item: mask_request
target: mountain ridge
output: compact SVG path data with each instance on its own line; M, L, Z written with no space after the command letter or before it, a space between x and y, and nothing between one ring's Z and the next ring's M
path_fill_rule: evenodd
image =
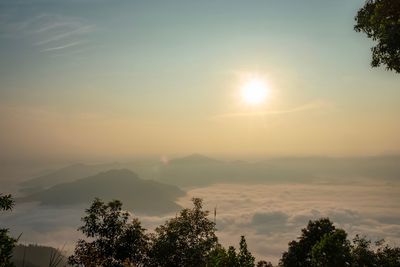
M51 187L18 199L18 201L25 202L38 202L42 205L49 206L64 207L90 203L94 198L98 197L106 201L117 199L121 200L126 208L135 212L151 215L158 214L164 214L179 210L181 207L174 201L186 193L176 186L152 180L144 180L139 178L137 174L127 169L113 169L70 182L58 184Z

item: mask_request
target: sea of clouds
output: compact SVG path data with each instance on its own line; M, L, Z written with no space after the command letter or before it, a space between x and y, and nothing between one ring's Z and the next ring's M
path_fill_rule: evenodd
M220 184L188 190L187 195L177 201L184 207L191 207L191 197L198 197L204 199L204 208L210 211L210 219L214 219L214 208L218 209L216 218L219 241L226 246L233 245L237 247L241 235L245 235L250 249L257 259L264 259L277 263L283 251L287 249L287 243L298 237L301 229L306 226L308 220L323 217L329 217L337 226L346 229L351 239L356 234L366 235L373 240L384 238L391 245L400 245L400 184L369 184L364 185L354 184L276 184L272 185L260 184L247 185L239 184ZM26 243L36 243L58 247L65 247L68 253L72 252L74 244L80 235L76 230L81 223L80 219L84 214L85 206L64 209L39 206L33 203L16 205L14 212L1 217L1 224L11 228L14 235L22 233L21 242ZM145 227L151 230L176 214L165 216L146 216L138 214L133 214L139 217Z
M191 190L186 197L180 200L180 204L187 205L191 197L199 197L205 199L205 206L209 211L217 207L217 221L218 235L222 243L226 245L237 245L240 235L245 235L250 248L259 259L265 259L276 262L287 247L287 243L299 236L301 228L304 228L309 220L328 216L337 226L346 229L351 239L356 234L366 235L374 240L383 238L393 245L400 245L400 189L398 185L380 185L374 184L362 185L344 185L320 184L306 185L302 184L272 185L246 185L220 184Z

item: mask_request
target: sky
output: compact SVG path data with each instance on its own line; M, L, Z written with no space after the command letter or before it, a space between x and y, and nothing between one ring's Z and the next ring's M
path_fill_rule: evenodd
M364 4L363 0L342 0L332 1L310 0L199 1L63 0L0 0L0 160L119 157L200 153L236 157L278 156L287 155L328 155L351 156L396 153L400 151L400 105L400 75L378 68L370 68L370 47L374 44L363 35L353 30L355 13ZM268 97L261 105L248 106L238 97L244 78L258 76L269 86Z

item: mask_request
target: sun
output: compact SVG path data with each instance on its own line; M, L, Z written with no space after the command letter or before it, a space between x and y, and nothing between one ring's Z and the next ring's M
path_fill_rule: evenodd
M265 102L269 92L269 88L265 82L265 81L259 78L251 78L245 82L241 88L241 98L243 102L249 105L253 106L257 106L262 104Z

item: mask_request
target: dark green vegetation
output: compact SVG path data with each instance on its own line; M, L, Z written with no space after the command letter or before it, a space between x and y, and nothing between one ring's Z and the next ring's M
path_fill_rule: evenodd
M68 183L62 183L30 195L21 199L21 201L39 201L42 205L63 206L81 204L87 203L96 197L108 199L114 199L119 198L126 204L127 208L139 213L154 214L162 214L179 210L180 206L175 203L176 198L184 195L184 192L175 186L165 184L150 180L142 180L134 173L125 169L119 170L112 170Z
M398 73L400 73L400 1L396 0L368 0L362 8L357 12L355 30L359 32L363 32L370 38L377 43L372 49L372 60L371 64L374 68L384 64L388 70L394 70Z
M255 266L255 259L248 250L245 238L242 236L240 242L240 248L237 253L232 246L226 251L217 241L215 223L208 219L208 211L202 210L202 199L193 198L194 207L190 209L184 209L175 217L167 221L162 225L156 228L155 233L147 234L137 218L130 219L129 214L122 210L122 203L116 200L109 203L105 203L98 199L93 202L90 208L86 210L86 216L82 218L84 225L78 229L88 237L91 241L79 240L76 246L74 254L69 259L69 264L88 266L189 266Z
M4 228L0 228L0 266L3 267L14 266L11 262L12 253L17 241L18 240L14 238L9 235L9 229ZM14 204L14 202L11 196L12 195L4 195L0 194L0 211L6 211L11 210Z
M89 266L124 266L124 264L133 263L141 264L147 262L148 246L148 241L149 237L145 235L145 229L142 228L140 222L136 218L128 222L129 214L122 210L122 203L119 201L113 201L107 204L104 203L98 199L95 199L90 208L86 210L87 216L82 218L84 225L78 229L88 237L95 240L90 242L83 240L79 240L76 246L74 255L69 258L70 264Z
M215 234L215 224L207 218L208 212L202 210L202 201L199 199L193 199L194 209L183 209L178 216L169 220L163 225L156 227L155 234L151 239L151 249L149 254L150 258L150 265L155 266L204 266L211 250L217 245L217 238Z
M392 247L385 245L383 240L376 242L372 247L371 241L363 237L357 236L350 242L347 237L347 233L342 229L336 228L328 218L323 218L316 221L310 221L305 229L302 229L302 233L298 240L294 240L289 243L288 251L283 253L279 266L286 267L343 267L347 266L358 267L396 267L400 266L400 248L396 247Z
M249 250L244 235L240 240L238 253L233 246L225 249L218 241L214 222L208 218L208 211L203 211L201 199L193 199L194 208L190 209L184 209L176 216L157 228L154 233L147 234L137 218L131 218L128 213L124 212L120 201L105 203L96 198L90 208L86 210L86 216L82 218L84 225L79 228L91 241L79 240L76 246L74 255L69 258L70 264L84 266L213 266L219 266L248 267L259 266L269 267L273 265L266 261L260 261L256 264L255 259ZM355 237L351 243L348 239L347 234L343 229L336 228L328 218L308 222L307 227L303 229L299 238L290 242L288 251L283 253L279 266L284 267L343 267L347 266L356 267L372 267L376 266L393 267L400 266L400 248L384 245L383 241L376 242L374 246L365 238Z

